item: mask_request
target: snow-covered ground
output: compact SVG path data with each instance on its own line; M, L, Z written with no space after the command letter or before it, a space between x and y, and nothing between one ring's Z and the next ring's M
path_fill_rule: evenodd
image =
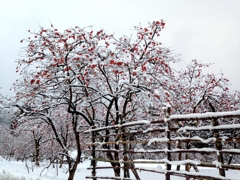
M25 163L20 161L13 161L15 160L8 161L0 157L0 180L1 180L1 176L5 174L11 174L11 176L18 177L19 179L32 180L66 180L68 176L66 173L67 168L66 167L59 169L61 168L52 168L52 166L49 168L44 170L40 177L40 174L44 167L45 167L43 162L40 167L34 167L33 172L31 168L32 166L33 165L29 162L28 164L29 168L29 174L28 172ZM87 170L87 166L88 168L91 161L87 160L82 163L79 164L75 177L75 179L85 179L86 176L90 176L91 174L91 170ZM142 180L154 180L165 179L165 176L161 174L157 173L142 171L138 171L140 176ZM161 170L165 168L165 166L163 165L151 164L136 164L137 167L142 167L155 170ZM227 176L229 179L240 180L240 171L233 170L229 170L227 171L226 172ZM208 175L217 175L218 173L216 169L204 168L200 168L200 172L201 172ZM100 176L113 176L113 172L111 168L106 170L97 170L97 175ZM109 166L109 163L98 162L98 166ZM175 177L177 176L175 176L171 176L171 180L181 180L185 178ZM133 175L130 176L133 177Z

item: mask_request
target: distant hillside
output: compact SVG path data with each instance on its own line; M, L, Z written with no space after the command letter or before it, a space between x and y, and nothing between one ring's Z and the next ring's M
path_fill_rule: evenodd
M0 124L5 124L10 125L11 123L9 116L7 111L3 109L0 109Z

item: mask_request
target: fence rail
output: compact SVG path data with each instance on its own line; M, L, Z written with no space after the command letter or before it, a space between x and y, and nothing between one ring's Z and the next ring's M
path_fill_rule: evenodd
M171 110L168 106L164 120L154 121L141 120L139 121L98 128L94 127L84 132L92 135L92 141L87 144L91 148L87 150L92 153L92 160L91 165L92 175L85 178L92 179L130 179L128 170L131 169L136 179L140 179L136 170L140 170L165 174L166 180L170 180L170 176L179 176L188 179L193 178L221 180L227 180L225 176L225 170L230 169L240 170L240 166L231 164L231 162L235 160L234 157L239 155L240 151L237 147L240 140L240 136L236 130L240 129L240 124L227 124L225 119L234 118L239 122L240 118L240 110L236 111L226 112L196 114L178 115L171 115ZM166 170L157 171L144 168L137 168L133 165L137 163L162 163L166 164ZM130 157L136 154L163 155L165 159L145 161L135 161ZM102 177L96 176L96 169L111 168L113 168L116 177ZM219 176L213 176L199 173L198 167L204 167L219 168ZM206 155L211 154L216 159L211 162L202 162L202 159L193 160L192 156L196 159L196 154ZM99 167L95 166L97 161L111 162L111 166ZM105 159L96 156L97 152L101 154L105 153ZM124 178L120 177L120 169L124 170ZM228 161L224 163L224 156L230 155ZM197 173L190 173L191 165ZM189 124L185 126L180 126L179 123L180 122ZM172 165L177 165L177 170L172 170ZM185 171L179 171L181 166L185 166ZM194 143L202 148L194 148ZM210 133L206 136L206 132ZM188 126L192 123L194 125ZM156 125L162 126L157 127Z

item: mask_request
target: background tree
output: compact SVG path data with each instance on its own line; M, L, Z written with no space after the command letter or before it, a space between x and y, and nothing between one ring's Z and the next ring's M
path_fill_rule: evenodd
M177 72L175 83L170 87L171 91L170 99L171 97L170 103L173 110L173 114L178 114L199 113L210 112L233 111L239 109L239 98L236 92L232 92L229 90L228 79L224 77L223 73L216 74L210 73L204 73L211 64L205 64L201 63L196 60L192 60L187 66L184 70ZM192 137L201 137L205 139L213 136L217 138L220 135L224 136L237 137L238 135L233 131L223 135L221 131L213 131L208 133L199 131L190 131L186 133L181 133L181 136ZM208 143L186 143L184 148L192 148L215 147L220 151L224 146L220 143L216 143L210 142ZM214 119L213 117L212 123L214 126L220 124L229 124L233 123L236 119L228 119L227 121L224 119ZM179 124L181 126L201 126L208 122L188 121L186 122L184 121ZM207 155L202 156L197 158L206 161L211 161L214 157ZM223 157L218 161L223 163ZM179 142L178 147L179 149L181 146ZM178 158L182 158L180 153ZM187 154L185 158L189 158Z
M13 130L13 132L17 140L16 144L15 145L15 150L14 154L17 159L21 159L30 158L34 161L36 166L40 166L40 161L48 158L47 155L50 150L51 146L47 148L43 146L49 145L47 143L47 141L54 139L51 137L51 130L49 126L44 121L40 120L28 121L30 120L26 121L23 121L18 123L17 127Z
M10 159L14 154L14 149L15 141L13 136L11 132L12 132L8 125L2 124L0 124L0 155L5 158L8 159L8 158Z

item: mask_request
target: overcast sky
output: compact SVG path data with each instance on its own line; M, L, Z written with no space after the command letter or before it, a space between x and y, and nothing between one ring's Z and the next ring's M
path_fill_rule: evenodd
M161 41L165 47L170 47L175 53L179 54L183 64L189 62L193 59L197 59L203 62L215 63L210 71L217 73L222 70L231 83L231 89L240 90L240 0L0 0L0 87L2 87L0 93L5 95L14 93L9 91L12 85L18 77L15 71L16 65L15 60L19 58L20 51L23 46L20 42L21 39L29 37L27 30L37 30L40 25L44 27L50 27L50 22L57 28L61 30L77 25L81 27L90 25L94 25L94 29L104 28L109 34L114 32L118 37L124 34L129 35L132 33L133 26L139 23L146 25L148 21L158 20L162 19L166 20L166 26L161 35Z

